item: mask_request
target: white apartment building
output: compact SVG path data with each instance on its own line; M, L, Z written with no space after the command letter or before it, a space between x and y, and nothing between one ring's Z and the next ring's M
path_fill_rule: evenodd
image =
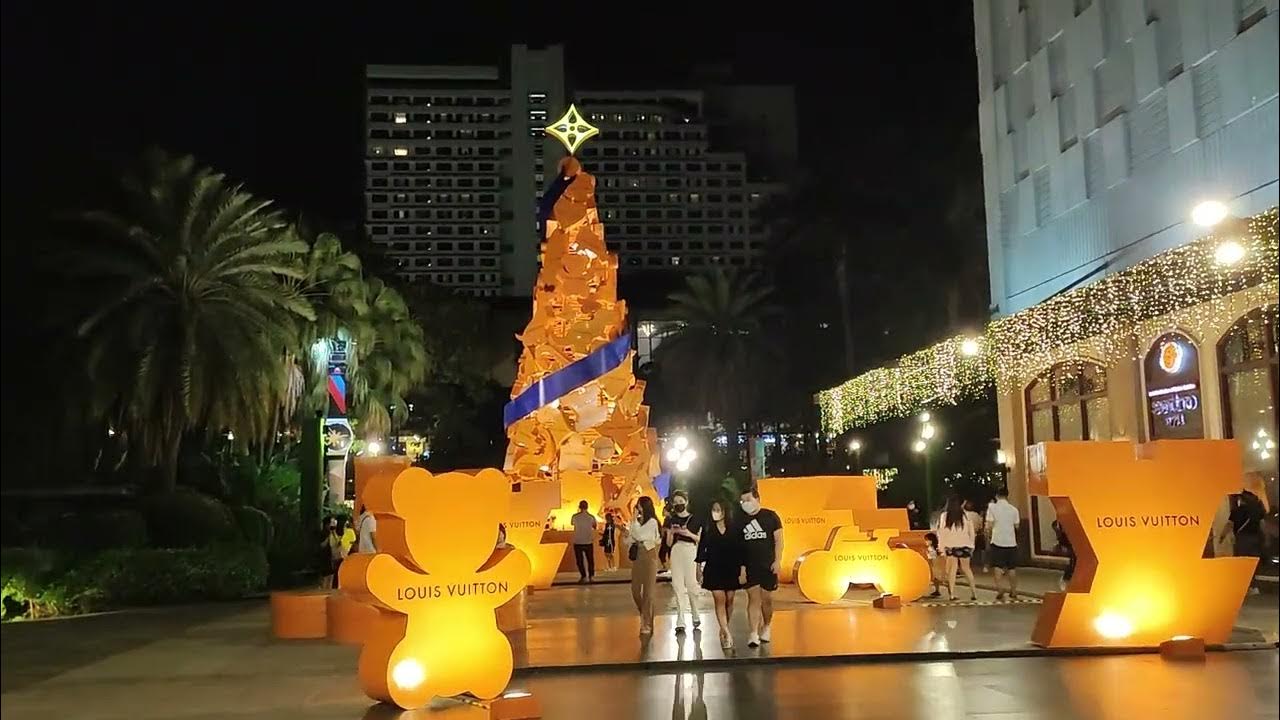
M496 67L371 65L366 68L365 232L399 264L401 275L410 281L424 280L480 296L528 295L535 277L538 240L535 230L536 201L544 181L546 157L557 158L556 142L541 132L564 104L562 51L557 46L540 51L517 45L512 50L510 71L504 74Z
M1036 313L1051 299L1066 302L1064 293L1085 292L1101 280L1119 278L1141 262L1147 269L1174 255L1233 242L1230 229L1217 236L1190 221L1192 207L1205 200L1220 200L1238 218L1255 217L1275 207L1280 196L1277 0L975 0L974 12L991 291L996 313L1010 323ZM1054 508L1048 498L1027 495L1025 449L1038 442L1056 440L1150 440L1168 438L1239 438L1244 467L1268 477L1266 491L1274 502L1276 458L1258 439L1276 438L1277 368L1276 284L1232 285L1209 301L1193 298L1108 336L1060 338L1029 350L1026 371L999 390L1000 447L1010 460L1010 490L1028 518L1032 557L1052 556ZM1143 297L1172 298L1185 275L1144 280ZM1239 254L1195 268L1228 279ZM1112 311L1103 303L1087 311L1123 319L1137 296ZM1158 357L1165 351L1192 361L1168 366ZM1179 400L1171 415L1169 397Z
M602 133L578 152L586 168L598 177L597 195L610 247L621 255L622 271L703 269L710 266L746 267L755 263L763 248L765 231L759 210L770 195L783 191L780 183L754 181L741 152L712 152L701 91L566 92L562 48L533 49L514 45L508 71L492 66L367 66L365 172L366 232L398 262L402 276L409 281L428 281L481 296L529 295L537 269L536 208L564 150L542 131L573 102ZM795 155L794 109L772 107L760 117L781 128L773 156L786 161ZM717 88L717 97L732 96L732 89ZM758 133L752 148L769 145ZM741 107L725 102L739 116Z

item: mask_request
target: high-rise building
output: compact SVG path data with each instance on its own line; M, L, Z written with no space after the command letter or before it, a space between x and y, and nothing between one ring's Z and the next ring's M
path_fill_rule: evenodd
M772 100L768 112L746 114L742 100L723 100L724 114L709 119L702 91L565 91L562 48L533 49L513 46L509 68L453 66L367 66L366 229L372 240L383 247L408 281L428 281L483 296L529 295L537 269L536 207L563 150L542 132L572 101L602 133L578 152L585 166L599 177L598 196L610 248L621 256L621 272L698 270L713 266L748 267L759 259L766 236L760 210L770 196L783 191L777 177L795 165L794 104L773 102L793 97L787 88L752 87L748 98L764 93ZM718 151L708 127L726 128L724 138L751 137L743 151ZM751 172L746 152L758 154L770 172ZM743 124L746 117L778 129L770 146L770 133ZM734 98L731 88L719 85L712 92L717 98Z
M1002 391L998 399L1001 449L1009 462L1009 488L1029 519L1027 545L1036 559L1054 556L1053 503L1028 491L1026 449L1041 441L1238 438L1244 469L1260 473L1253 491L1276 503L1277 314L1275 209L1280 193L1277 3L1273 0L976 0L974 11L991 292L998 316L992 337L1013 338L993 351ZM1219 536L1226 507L1210 535Z
M410 281L427 281L482 296L529 294L535 272L538 241L535 226L536 201L545 178L547 157L555 157L554 142L541 131L563 104L562 52L557 46L540 51L517 45L512 51L510 71L504 74L498 67L369 65L366 70L365 222L368 235L398 263L401 276Z

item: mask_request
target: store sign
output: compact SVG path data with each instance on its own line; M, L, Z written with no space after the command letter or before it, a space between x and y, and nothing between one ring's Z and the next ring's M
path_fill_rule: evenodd
M1144 365L1147 405L1152 439L1196 439L1204 437L1198 350L1190 339L1179 333L1168 333L1156 341L1148 353Z
M890 546L888 541L902 532L895 528L877 529L869 537L855 526L840 527L832 533L824 549L807 553L800 558L796 575L798 589L809 601L825 604L834 603L844 596L850 584L873 585L882 592L899 596L905 602L911 602L924 595L929 590L931 575L927 560L917 552L908 548Z
M1029 492L1049 497L1077 555L1077 568L1065 592L1048 592L1032 635L1033 642L1044 647L1155 646L1176 636L1187 635L1215 644L1227 641L1249 585L1257 560L1245 557L1203 559L1203 547L1218 507L1225 495L1241 490L1242 472L1239 448L1232 440L1178 440L1137 445L1119 442L1045 442L1028 449Z
M530 576L530 562L519 549L495 548L498 525L509 517L510 482L501 471L486 468L473 475L457 472L434 475L421 468L409 468L394 476L378 475L364 490L364 500L378 518L378 554L352 554L340 567L341 590L354 596L373 595L383 613L401 621L375 622L365 639L358 663L360 685L369 697L408 709L425 707L434 696L455 696L469 693L481 699L495 698L505 689L514 668L510 642L497 626L495 610L523 590Z

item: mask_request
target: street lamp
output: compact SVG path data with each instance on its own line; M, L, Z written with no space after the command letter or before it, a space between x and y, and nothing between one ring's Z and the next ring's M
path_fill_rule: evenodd
M857 468L857 472L861 474L861 460L860 456L862 448L862 443L859 439L855 438L850 440L848 447L849 452L853 454L855 458L855 464Z
M372 456L377 456L382 452L383 446L381 442L377 440L370 440L366 446L366 453Z
M1228 216L1229 210L1225 204L1216 200L1205 200L1192 207L1191 218L1194 223L1203 227L1214 227Z
M676 471L681 473L686 472L691 468L692 464L697 458L697 452L691 447L688 438L682 435L675 438L671 448L669 448L665 456L669 463L673 464Z
M931 412L925 411L919 417L921 425L920 434L912 447L915 452L923 456L924 464L925 506L925 518L931 518L933 503L933 496L931 458L931 441L937 434L937 428L932 422Z

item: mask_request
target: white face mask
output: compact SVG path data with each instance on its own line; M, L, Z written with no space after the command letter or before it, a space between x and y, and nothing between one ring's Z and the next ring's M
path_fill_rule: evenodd
M724 513L720 510L716 509L717 510L712 510L711 515L712 519L717 522L721 521L724 517Z
M753 498L751 499L741 501L741 506L746 513L753 516L760 508L760 502Z

